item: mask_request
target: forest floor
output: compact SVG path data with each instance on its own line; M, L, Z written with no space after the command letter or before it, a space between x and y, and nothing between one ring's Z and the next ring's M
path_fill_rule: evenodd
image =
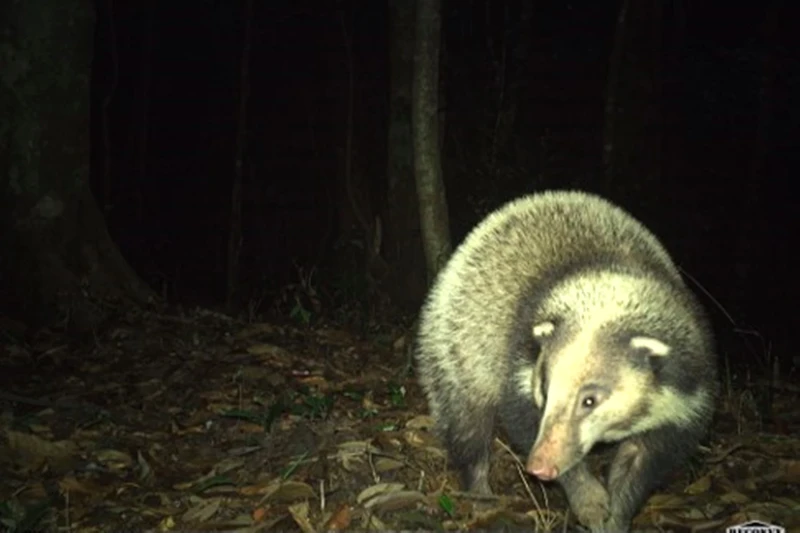
M0 492L0 531L233 531L438 530L505 528L533 531L570 531L575 527L560 490L522 474L518 461L498 437L495 442L490 481L498 497L479 501L462 493L439 442L431 435L427 407L408 365L411 332L399 329L364 338L335 327L240 322L212 312L197 311L183 314L138 314L78 342L46 330L21 343L4 338L0 348ZM760 423L754 386L723 395L712 435L693 466L675 474L669 485L651 497L633 525L637 530L687 532L723 531L733 525L759 520L800 532L800 388L790 385L777 389L773 401L776 424Z

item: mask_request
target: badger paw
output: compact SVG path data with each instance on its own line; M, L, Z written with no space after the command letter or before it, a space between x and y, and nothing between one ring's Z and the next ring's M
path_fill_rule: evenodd
M612 515L613 516L609 517L603 526L602 530L605 532L611 532L628 533L631 529L631 525L628 521L622 520Z
M609 496L606 490L599 485L595 486L590 485L584 490L578 490L571 495L570 501L570 505L578 521L589 529L593 533L607 533L607 520L609 517Z

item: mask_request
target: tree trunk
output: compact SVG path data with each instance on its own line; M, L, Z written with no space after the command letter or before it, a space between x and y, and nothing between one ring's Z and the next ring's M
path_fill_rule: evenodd
M357 245L348 247L338 256L346 262L342 266L342 271L355 271L359 277L353 280L356 293L364 306L367 315L372 315L381 297L381 282L385 273L384 262L381 256L381 223L373 208L371 183L363 169L365 154L361 153L356 135L356 108L355 101L359 87L356 75L356 57L353 53L353 35L349 30L344 14L340 14L340 26L344 48L347 77L343 160L344 166L339 189L340 200L337 204L339 208L340 240ZM351 26L355 28L354 20L355 12L351 12ZM355 261L355 268L344 265L349 261Z
M663 4L656 0L637 2L622 0L608 72L605 114L605 124L603 154L606 187L616 193L624 193L636 196L637 192L646 188L653 197L657 196L661 173L661 152L663 123L661 109L662 58L663 50L661 25Z
M150 135L149 115L151 102L150 97L152 78L152 65L154 42L154 21L156 5L154 0L145 0L142 4L144 21L142 31L142 40L143 44L140 54L140 80L138 88L139 130L137 135L138 173L139 181L134 192L136 207L135 211L138 223L145 224L144 193L143 187L149 176L149 166L148 168Z
M247 126L248 106L250 91L250 57L252 37L253 0L246 0L243 15L245 29L240 59L239 109L237 119L236 152L234 162L234 172L231 193L231 203L227 249L226 290L226 301L225 305L228 312L233 312L237 303L236 299L239 291L239 270L242 241L242 195L243 173L245 158L249 156L246 149L248 143Z
M428 281L432 282L440 269L449 257L451 250L448 215L442 171L440 146L438 140L438 78L441 29L440 0L418 0L416 18L413 87L412 94L412 118L415 173Z
M783 1L773 0L767 3L766 14L760 29L762 45L760 86L758 96L757 120L749 179L744 182L743 204L740 213L742 213L739 236L737 240L738 255L736 263L739 279L737 284L738 300L743 302L747 300L746 288L752 286L754 280L759 278L757 263L763 262L754 256L754 250L759 249L758 240L771 232L763 216L765 195L764 184L770 177L769 167L771 144L770 136L774 119L777 76L782 70L777 67L780 42L780 32ZM774 395L772 386L765 388L760 404L765 420L772 421L774 416L773 405ZM765 350L766 364L771 371L769 375L773 382L780 381L780 363L773 350ZM777 246L771 257L776 257ZM785 297L776 295L775 299ZM769 298L761 301L769 302Z
M389 0L390 56L390 73L387 172L388 181L386 218L385 257L390 266L390 281L387 285L387 290L396 305L409 309L418 307L427 288L424 251L422 246L417 192L414 177L414 157L411 121L411 113L415 12L413 0Z
M504 159L503 151L507 152L513 135L517 117L517 112L525 78L524 71L532 42L533 31L534 1L523 1L519 6L519 13L513 12L509 6L505 6L503 25L507 29L498 41L493 40L491 29L487 34L489 51L493 60L494 74L494 83L497 100L489 159L490 176L494 176L503 169L497 164ZM491 3L486 2L486 27L491 27L490 12Z
M5 120L0 132L0 272L2 311L34 325L57 321L73 330L88 331L96 327L121 302L144 304L152 295L123 258L109 236L102 216L89 189L90 147L90 96L89 87L94 18L92 3L80 0L28 0L6 4L0 19L0 33L4 36L6 52L2 69L3 89L0 93L0 112Z
M631 0L623 0L618 13L606 82L604 118L603 161L606 182L611 184L614 174L613 162L615 135L615 120L617 112L618 85L620 81L620 72L625 44L628 21L627 14Z

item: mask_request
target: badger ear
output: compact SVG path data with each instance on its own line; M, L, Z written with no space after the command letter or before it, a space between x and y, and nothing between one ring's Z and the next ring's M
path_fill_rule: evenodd
M546 338L552 335L555 329L555 324L551 321L546 321L535 324L532 329L532 336L536 339L541 339Z
M657 338L646 336L633 336L630 341L630 347L636 350L641 350L647 353L647 355L661 357L669 355L671 350L670 346Z

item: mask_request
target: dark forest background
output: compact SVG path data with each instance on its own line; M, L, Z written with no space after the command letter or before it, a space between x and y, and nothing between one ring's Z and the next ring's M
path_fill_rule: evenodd
M396 76L411 74L398 68L398 57L412 53L393 33L404 3L391 1L291 2L224 1L146 2L97 1L91 68L91 188L114 243L141 280L172 304L226 308L234 313L295 317L300 307L306 320L332 318L363 323L382 317L392 321L415 315L427 286L416 211L396 212L414 186L410 158L401 191L386 177L404 166L390 156L406 138L390 137L390 125L409 118L397 112ZM530 0L443 1L440 115L444 177L454 245L487 212L515 196L550 188L577 188L598 192L621 204L659 235L682 268L703 286L697 289L714 320L723 349L748 359L768 348L788 355L796 308L794 187L790 178L798 137L798 109L791 100L799 85L792 9L780 2L534 2ZM604 160L609 90L614 92L614 164ZM6 314L14 315L26 294L6 283ZM230 284L231 238L240 260ZM241 208L240 233L231 232L231 215ZM628 17L621 36L618 15L625 4ZM351 128L348 124L348 100L354 103ZM238 171L242 190L234 190Z

